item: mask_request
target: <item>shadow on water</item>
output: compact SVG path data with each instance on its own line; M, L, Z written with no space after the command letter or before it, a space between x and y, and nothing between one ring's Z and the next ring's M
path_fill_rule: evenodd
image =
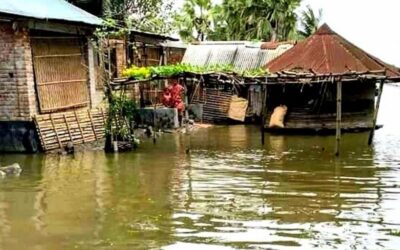
M151 141L145 141L137 152L114 155L107 155L102 152L89 152L79 153L74 156L44 155L0 155L0 162L4 164L19 162L25 169L20 177L0 180L0 249L196 249L283 249L290 248L311 249L395 249L400 243L400 238L390 233L400 230L400 219L397 211L400 204L400 148L399 123L393 115L395 111L392 107L400 95L400 88L387 87L383 101L379 122L385 125L384 129L377 131L373 148L367 147L368 134L344 134L340 159L333 156L334 138L330 136L288 136L266 135L266 146L261 147L258 127L248 126L222 126L196 132L190 135L163 135L154 146Z

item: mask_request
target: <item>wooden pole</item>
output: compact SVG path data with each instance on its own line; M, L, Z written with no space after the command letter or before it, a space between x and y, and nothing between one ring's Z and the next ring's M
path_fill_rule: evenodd
M189 134L189 114L188 107L189 109L188 95L187 80L185 76L184 78L184 93L185 109L185 125L186 133Z
M153 144L156 144L156 132L154 132L158 129L156 129L158 125L157 121L157 117L156 113L157 109L157 90L158 90L157 86L155 86L154 91L155 95L154 98L154 102L153 119L153 127L154 125L153 134Z
M267 86L262 86L261 89L262 104L261 117L260 131L261 133L261 141L262 145L265 145L265 135L264 128L266 120L266 116L267 116L266 112L267 108L266 105L267 107Z
M376 125L377 121L378 113L379 111L381 98L383 90L384 82L385 81L381 81L379 86L379 90L378 97L375 109L373 121L373 125L369 136L368 145L371 145L372 143L375 132Z
M336 121L336 138L335 155L338 156L339 156L340 152L340 148L341 132L342 112L342 83L343 82L339 81L337 83L337 100Z

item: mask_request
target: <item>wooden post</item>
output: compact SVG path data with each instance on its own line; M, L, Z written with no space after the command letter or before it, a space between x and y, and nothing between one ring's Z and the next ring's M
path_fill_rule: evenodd
M260 131L261 133L261 141L262 145L265 145L265 133L264 128L266 120L266 116L267 116L266 112L267 108L266 105L267 107L267 85L263 86L262 85L261 92L262 102L261 119Z
M188 101L188 97L187 80L185 75L184 80L184 93L185 109L185 118L186 122L185 125L186 133L189 134L189 113L188 109L189 105Z
M336 119L336 138L335 155L338 156L339 156L340 152L340 148L341 132L342 111L342 83L343 82L339 81L337 83L337 95L336 102L337 100Z
M379 109L380 107L380 103L383 90L384 82L383 80L380 82L379 89L378 97L375 109L373 121L373 125L370 133L368 141L368 145L371 145L372 143L375 132L376 125L378 116Z
M155 86L154 93L155 93L154 100L154 106L153 115L153 119L154 125L153 123L154 128L153 133L153 143L156 144L156 132L155 132L158 125L157 120L156 112L157 108L157 90L158 90L157 86Z

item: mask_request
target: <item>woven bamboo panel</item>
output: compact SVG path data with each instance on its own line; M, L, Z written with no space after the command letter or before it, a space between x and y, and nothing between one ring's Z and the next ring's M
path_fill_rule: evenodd
M35 126L39 136L43 150L48 151L63 148L68 142L72 142L75 145L95 141L104 138L105 134L105 126L107 118L107 112L102 109L96 109L94 110L86 110L38 115L34 117Z
M41 113L47 113L77 107L85 106L89 103L88 76L84 50L78 38L60 38L48 39L34 38L32 41L32 48L36 82L38 93L40 109Z

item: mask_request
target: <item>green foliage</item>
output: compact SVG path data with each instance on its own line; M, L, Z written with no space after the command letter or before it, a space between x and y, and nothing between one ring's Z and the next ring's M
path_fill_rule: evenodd
M269 74L268 70L261 68L243 71L239 71L235 70L234 66L230 64L217 64L205 66L201 66L186 64L178 64L174 65L171 65L147 67L143 67L139 68L135 66L129 68L123 71L123 76L134 79L139 80L147 79L153 77L171 77L178 76L184 73L194 73L198 74L211 73L219 73L234 74L247 77L259 77L264 76Z
M322 9L319 10L318 16L316 15L310 6L306 6L308 8L301 13L301 17L300 24L302 29L298 31L300 32L298 33L303 37L301 38L306 38L310 36L318 29L320 22L322 18Z
M267 41L272 40L288 40L297 38L297 31L296 27L297 19L296 9L299 7L301 0L225 0L219 5L212 5L210 0L186 0L184 6L180 12L175 18L175 26L180 32L181 38L186 41L207 39L210 40L257 40Z
M97 36L101 38L115 35L118 36L128 34L129 30L135 30L144 31L162 34L169 34L172 30L172 8L173 0L104 0L103 7L103 26L97 30Z
M109 104L109 116L108 121L106 125L106 134L110 135L111 134L116 137L125 140L132 140L134 139L132 131L134 130L132 125L134 122L138 112L136 105L133 101L124 96L113 95Z
M195 41L203 41L207 39L207 37L211 31L212 21L213 23L212 16L213 5L211 0L185 0L183 7L179 12L174 15L174 25L182 39L182 40L190 42Z
M255 69L247 70L243 71L242 74L245 77L252 78L265 76L269 74L269 70L264 68L257 68L259 69Z
M150 69L150 68L145 67L141 67L133 66L129 68L124 70L121 74L125 77L133 78L139 80L147 79L151 77L152 73Z

